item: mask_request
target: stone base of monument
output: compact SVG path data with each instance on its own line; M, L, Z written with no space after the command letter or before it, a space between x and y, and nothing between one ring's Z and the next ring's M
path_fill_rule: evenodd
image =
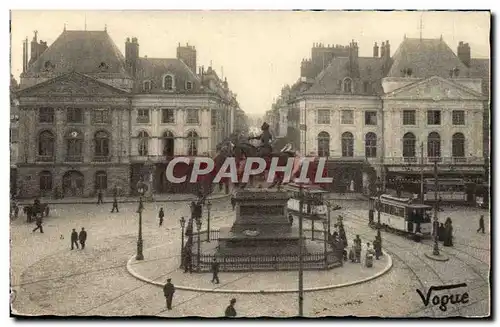
M290 196L287 192L269 189L246 189L237 191L234 195L236 219L232 227L220 228L218 243L214 256L226 266L232 263L238 266L238 270L254 270L258 264L267 262L271 263L275 270L288 269L297 266L299 259L299 232L297 227L292 227L287 216L286 206ZM302 251L303 255L308 255L307 260L312 266L325 267L327 263L320 246L319 255L315 255L318 251L318 246L305 246L309 243L304 240Z

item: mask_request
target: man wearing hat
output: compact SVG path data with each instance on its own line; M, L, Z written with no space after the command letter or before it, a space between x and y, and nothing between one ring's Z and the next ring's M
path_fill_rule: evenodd
M235 300L234 298L230 300L230 305L226 308L225 313L225 317L236 317L237 314L235 309L234 306L236 302L236 298Z
M166 299L166 303L167 307L168 310L172 310L172 302L173 296L175 292L175 288L173 284L172 285L171 280L172 279L168 278L166 283L163 289L164 295Z
M272 148L270 144L272 140L272 136L269 130L269 126L265 121L261 127L262 133L262 134L258 136L253 137L249 137L249 140L258 139L261 141L261 144L259 148L258 147L259 153L262 157L264 154L268 154L272 152Z

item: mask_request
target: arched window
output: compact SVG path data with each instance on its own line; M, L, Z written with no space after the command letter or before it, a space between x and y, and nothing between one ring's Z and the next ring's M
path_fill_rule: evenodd
M148 155L149 143L149 136L147 132L143 131L141 131L138 135L138 152L140 156L146 156Z
M66 134L66 155L67 153L66 161L71 162L81 162L83 159L82 155L83 149L83 134L76 130L74 130Z
M452 137L452 157L465 157L465 138L463 134L461 133L455 133Z
M108 157L109 155L109 135L107 132L103 131L99 131L95 134L94 139L94 147L95 145L94 151L95 157Z
M352 79L350 78L345 78L343 81L343 92L346 93L352 93Z
M329 147L330 139L330 135L326 132L320 132L318 135L318 156L327 157L329 156L330 152L330 145Z
M54 134L50 131L44 131L39 134L38 141L38 155L46 158L49 159L54 157L54 145L55 141Z
M436 132L431 132L428 136L427 145L427 149L428 157L439 157L441 156L440 145L440 135Z
M48 191L52 190L52 180L53 182L52 173L49 171L41 171L39 175L39 183L40 191Z
M151 91L152 87L152 82L149 80L145 80L147 81L143 81L143 90L144 92L148 92Z
M163 155L166 156L170 157L174 156L174 145L175 145L173 133L169 131L165 131L162 136L163 150Z
M414 134L409 132L403 135L403 157L406 158L414 158L416 155L415 149L416 143L416 138Z
M342 148L342 156L345 157L353 157L353 151L354 141L353 134L349 132L344 132L346 133L343 133L341 138Z
M163 83L164 89L169 90L173 90L174 86L174 82L173 77L172 75L165 75L163 79Z
M188 156L196 156L198 152L198 134L194 131L190 131L187 136L188 154Z
M95 174L95 189L98 190L106 190L107 188L107 173L104 171L97 171Z
M365 156L368 157L376 157L377 155L377 136L374 132L370 132L365 135Z

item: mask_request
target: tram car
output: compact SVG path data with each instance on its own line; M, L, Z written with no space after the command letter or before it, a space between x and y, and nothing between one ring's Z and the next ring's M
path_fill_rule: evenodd
M442 202L454 203L466 203L468 199L467 200L467 195L465 182L461 179L448 179L444 180L438 180L438 190L437 188L438 201L440 198ZM424 179L424 201L429 202L433 202L436 200L435 195L436 188L435 183L435 179Z
M326 219L328 209L322 195L327 192L317 185L303 185L302 189L303 199L303 209L302 207L303 218L314 220L319 220ZM291 192L292 196L287 203L287 215L292 213L292 216L298 216L300 212L300 186L294 183L290 183L285 186L286 190Z
M411 203L414 201L409 198L400 198L389 195L382 195L379 197L370 197L369 225L373 228L376 228L378 220L378 211L380 208L380 225L386 230L394 233L406 235L411 237L415 237L418 231L418 225L420 228L420 236L424 238L430 237L432 232L431 212L432 207L428 205L417 203Z

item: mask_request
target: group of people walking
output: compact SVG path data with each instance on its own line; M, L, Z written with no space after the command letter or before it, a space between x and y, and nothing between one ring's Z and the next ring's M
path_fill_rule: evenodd
M366 243L365 266L369 268L373 267L373 256L378 260L383 255L382 248L382 242L380 234L377 234L373 243L373 249L369 242ZM362 244L362 240L360 238L357 234L353 242L353 244L349 252L349 260L353 263L361 263Z
M77 230L76 229L72 229L71 238L71 250L75 249L74 248L75 246L78 250L79 249L79 245L78 243L79 241L82 251L85 247L85 245L87 238L87 233L83 227L79 233L75 231Z

